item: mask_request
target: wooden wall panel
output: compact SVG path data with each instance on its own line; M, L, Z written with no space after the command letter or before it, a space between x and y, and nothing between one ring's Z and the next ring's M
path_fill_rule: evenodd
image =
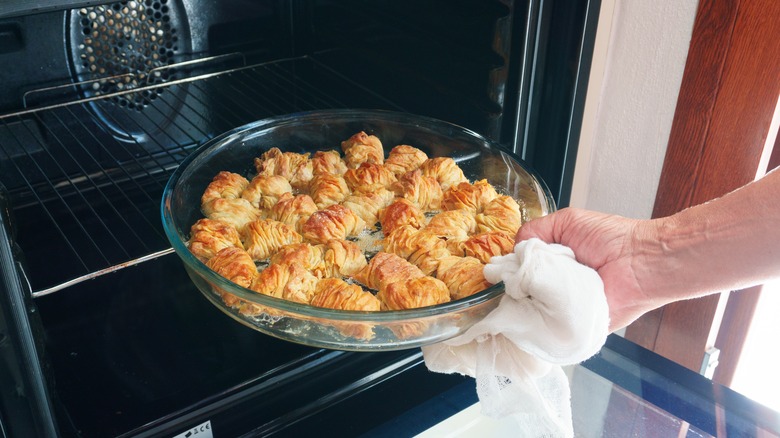
M662 217L722 195L755 179L780 90L780 30L780 2L773 0L702 0L698 9L674 120L656 199L653 217ZM721 303L720 294L703 298L674 303L646 315L627 328L626 337L698 372L704 353Z

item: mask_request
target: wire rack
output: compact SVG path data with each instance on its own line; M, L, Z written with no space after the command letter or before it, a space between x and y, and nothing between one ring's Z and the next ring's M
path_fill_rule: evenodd
M90 96L73 85L43 89L26 97L26 103L38 101L35 107L0 117L0 180L9 192L13 209L12 234L15 244L21 248L23 273L35 297L45 295L75 283L127 267L171 252L159 216L159 203L169 175L192 150L220 133L265 117L326 108L379 108L401 110L398 106L311 57L303 57L192 76L160 85L120 93L139 93L145 105L125 109L115 94ZM64 91L79 93L77 98L53 103Z

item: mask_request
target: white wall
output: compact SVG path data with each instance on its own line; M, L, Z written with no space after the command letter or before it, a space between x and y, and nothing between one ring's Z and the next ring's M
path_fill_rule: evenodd
M698 0L602 0L602 5L580 143L570 205L637 218L647 218L651 215L689 45Z

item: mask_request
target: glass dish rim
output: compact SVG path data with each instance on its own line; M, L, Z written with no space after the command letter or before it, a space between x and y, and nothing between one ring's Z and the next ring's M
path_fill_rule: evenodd
M175 187L191 163L208 151L218 148L230 140L260 130L313 119L323 123L329 118L349 118L373 120L382 119L426 128L445 128L454 129L485 143L490 147L510 156L539 184L550 212L556 211L556 205L546 184L529 164L502 145L460 125L430 117L385 110L367 109L330 109L299 112L256 120L220 134L205 142L194 150L177 166L165 185L161 202L161 213L164 231L175 252L188 267L217 287L251 303L309 318L317 318L349 322L403 322L456 313L499 298L504 292L503 282L496 283L484 290L465 298L440 304L413 309L378 311L360 311L329 309L291 301L261 294L232 282L210 269L190 252L181 236L175 229L170 201Z

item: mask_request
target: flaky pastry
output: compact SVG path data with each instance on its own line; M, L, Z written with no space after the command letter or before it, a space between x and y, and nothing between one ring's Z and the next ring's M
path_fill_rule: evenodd
M463 182L468 182L463 172L454 160L449 157L437 157L435 158L430 158L421 164L420 169L424 176L430 176L435 178L439 183L444 191L453 185Z
M343 176L335 174L326 173L315 175L309 185L309 192L319 210L332 205L337 204L344 200L351 192L349 187Z
M422 228L425 224L425 217L423 213L417 206L407 199L401 198L396 198L392 203L385 208L379 211L378 216L384 235L387 235L397 228L404 225L410 225L416 228Z
M295 263L299 264L319 278L326 277L326 267L324 257L326 248L322 245L314 245L304 242L286 245L282 247L272 255L269 260L270 264L281 265L289 265Z
M190 232L190 238L188 242L188 249L200 260L205 262L213 257L218 252L222 249L230 247L234 247L243 248L238 232L235 227L224 221L202 218L195 222L192 226Z
M251 257L256 261L263 261L268 259L275 252L284 246L290 244L303 242L303 238L294 228L284 223L270 219L261 219L248 223L240 232L241 239L244 247Z
M314 201L309 195L303 194L293 195L290 193L286 193L281 196L276 204L270 209L270 218L294 227L297 232L302 232L302 227L305 222L312 214L318 210Z
M345 239L350 236L355 236L361 232L366 228L365 222L350 209L339 204L335 204L327 207L312 214L302 227L302 233L305 238L314 243L324 243L331 239Z
M490 231L477 234L470 237L462 243L463 255L470 256L478 259L483 263L488 263L491 257L511 253L514 247L514 237L499 231Z
M496 198L498 194L493 186L488 183L487 180L482 179L472 184L468 182L462 182L452 186L444 192L441 202L441 207L445 210L467 209L475 214L481 212L487 206L489 202Z
M381 291L388 285L392 283L404 281L425 276L425 274L417 267L401 257L395 254L384 252L379 252L371 259L365 267L357 272L354 277L357 281L370 288Z
M354 192L368 192L387 188L396 181L396 176L382 164L370 163L361 163L359 167L348 169L344 175L344 179L349 187Z
M331 150L329 151L317 151L311 159L312 161L313 173L314 175L328 173L338 175L343 175L347 169L347 165L336 150Z
M367 265L366 257L360 247L355 243L347 240L339 239L330 239L324 244L323 253L324 267L325 275L329 277L350 277Z
M465 239L476 230L476 221L474 216L469 210L461 209L456 210L451 210L443 211L433 216L425 227L425 230L440 237L450 239Z
M485 279L483 271L485 266L477 259L473 257L467 257L449 256L442 258L439 262L439 266L436 276L446 284L449 290L451 299L456 300L461 299L488 288L491 284Z
M428 156L421 150L409 145L396 145L390 152L384 163L386 167L397 176L399 176L411 171L418 169L422 163L428 159Z
M241 198L248 200L253 206L262 210L270 209L279 199L284 193L291 193L293 189L289 182L285 177L276 175L261 175L255 176L241 194Z
M513 236L517 233L523 222L521 208L518 202L509 196L503 195L499 195L485 206L482 213L476 215L477 231L500 231Z
M288 180L292 186L296 188L305 187L311 179L313 175L313 166L308 153L302 154L291 152L283 152L279 149L275 147L270 149L257 158L256 157L254 163L258 174L282 176Z
M256 267L250 255L246 251L241 248L235 247L229 247L221 250L213 257L207 261L206 265L215 272L225 278L243 287L249 287L259 275ZM234 305L242 301L234 295L217 289L226 305Z
M202 206L202 211L209 219L221 220L230 224L240 231L247 223L258 219L262 216L261 211L250 204L247 200L240 198L231 199L219 198L208 202Z
M450 292L445 283L438 279L428 276L424 276L403 281L392 283L377 293L377 297L381 303L383 309L390 310L400 310L424 307L444 303L450 301Z
M395 183L391 184L390 189L394 192L396 196L404 198L415 204L421 211L425 212L437 210L441 207L443 192L439 183L433 176L423 176L422 171L417 169L401 175Z
M436 271L438 266L438 262L441 258L451 255L444 240L431 233L424 230L419 230L409 225L405 225L397 228L383 239L382 243L384 251L393 253L407 260L419 268L425 275L433 275Z
M350 209L363 219L368 228L374 229L378 221L378 213L392 202L394 198L394 194L388 190L381 188L377 190L369 192L363 192L351 195L345 198L342 205Z
M384 160L384 150L380 139L373 135L369 135L362 131L355 134L341 143L342 149L345 156L345 162L349 168L356 168L363 163L383 164Z
M316 287L313 299L310 301L313 306L342 310L361 311L376 311L380 310L380 301L372 294L364 290L359 286L355 284L350 284L341 279L333 278L327 278L319 281Z
M243 190L248 186L249 182L246 178L238 174L226 171L221 171L211 181L202 195L201 202L202 206L216 199L232 199L239 198Z

